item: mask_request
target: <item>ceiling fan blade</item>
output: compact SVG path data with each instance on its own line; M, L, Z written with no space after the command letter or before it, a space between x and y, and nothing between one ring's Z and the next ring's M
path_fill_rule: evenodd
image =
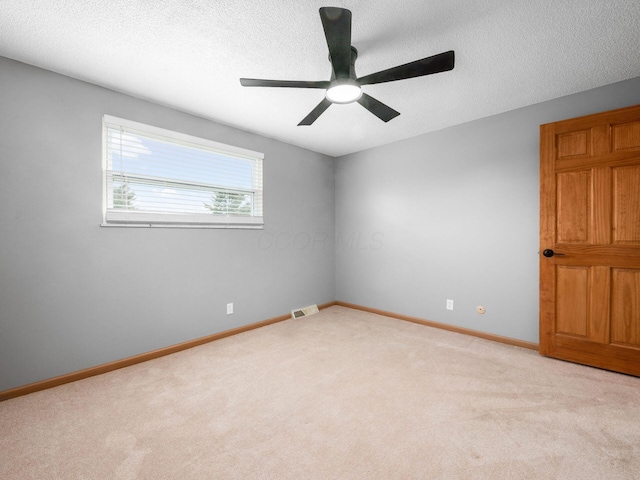
M254 79L248 78L241 78L240 81L241 85L247 87L279 87L302 88L309 88L324 89L328 88L330 82L326 81L299 81L277 80Z
M351 20L352 16L350 10L334 7L322 7L319 11L330 55L331 64L336 78L349 78L350 74L351 56Z
M387 122L391 120L401 114L390 107L363 92L362 95L358 100L358 104L359 103L364 107L383 121Z
M331 102L325 98L297 125L299 126L308 126L314 123L317 119L331 104Z
M358 78L358 82L362 85L381 83L411 78L448 71L454 69L454 51L450 51L412 62Z

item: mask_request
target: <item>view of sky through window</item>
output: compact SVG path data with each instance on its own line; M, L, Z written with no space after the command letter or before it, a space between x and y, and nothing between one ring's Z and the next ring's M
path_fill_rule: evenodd
M113 187L114 207L142 211L156 211L180 213L251 215L254 161L226 155L192 145L172 143L144 135L109 127L107 131L109 168L113 173Z

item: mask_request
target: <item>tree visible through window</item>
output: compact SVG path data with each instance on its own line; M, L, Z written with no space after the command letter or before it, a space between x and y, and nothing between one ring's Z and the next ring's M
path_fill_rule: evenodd
M136 199L135 193L131 189L128 183L123 183L117 186L114 186L113 193L113 207L120 209L135 209L134 203Z
M205 203L204 206L214 214L219 215L236 215L247 216L251 215L250 195L227 192L218 192L213 194L209 203Z
M262 168L263 154L113 117L104 116L104 140L103 177L104 191L103 225L133 225L208 226L230 228L260 228L262 224Z

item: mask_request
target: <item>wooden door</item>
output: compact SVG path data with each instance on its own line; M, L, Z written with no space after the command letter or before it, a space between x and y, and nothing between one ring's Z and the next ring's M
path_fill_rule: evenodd
M547 356L640 376L640 105L623 109L548 124L540 126L541 144L540 344L540 353Z

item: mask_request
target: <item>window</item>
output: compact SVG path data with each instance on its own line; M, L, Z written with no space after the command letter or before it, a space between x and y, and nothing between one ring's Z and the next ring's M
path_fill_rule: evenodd
M262 198L262 170L263 154L179 133L105 115L103 121L103 225L207 227L220 228L263 228Z

